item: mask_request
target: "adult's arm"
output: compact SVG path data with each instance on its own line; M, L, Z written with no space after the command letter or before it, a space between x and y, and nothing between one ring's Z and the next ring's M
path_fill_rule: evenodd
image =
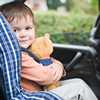
M43 100L41 99L46 100L60 100L61 98L56 95L51 93L52 92L41 92L35 93L31 94L33 93L28 93L22 90L20 86L20 75L21 63L20 48L17 40L16 37L10 27L8 23L5 19L3 15L0 12L0 68L2 72L4 83L3 81L4 93L6 94L4 94L6 98L6 100Z

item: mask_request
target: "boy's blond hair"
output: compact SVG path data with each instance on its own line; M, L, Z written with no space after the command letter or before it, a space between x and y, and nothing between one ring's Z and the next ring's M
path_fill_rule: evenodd
M0 7L0 11L1 11L8 21L10 23L16 18L18 18L19 21L21 18L26 18L27 15L31 17L29 18L32 18L33 22L33 24L35 24L34 17L33 13L30 8L23 3L22 2L14 1L3 5Z

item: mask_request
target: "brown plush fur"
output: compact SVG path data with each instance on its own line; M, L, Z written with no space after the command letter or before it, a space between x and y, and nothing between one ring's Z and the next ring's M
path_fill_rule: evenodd
M32 52L38 57L42 59L42 58L46 58L50 57L51 53L52 55L53 50L53 46L52 42L49 38L49 35L45 34L47 35L40 37L36 38L36 39L32 45L31 48Z
M52 55L53 49L53 44L51 40L50 39L49 35L47 34L44 36L36 38L36 40L34 42L31 47L31 51L38 57L42 59L46 58L50 58L51 53ZM45 91L46 90L50 90L55 88L59 86L61 84L58 82L54 82L56 83L53 83L47 86L44 86Z

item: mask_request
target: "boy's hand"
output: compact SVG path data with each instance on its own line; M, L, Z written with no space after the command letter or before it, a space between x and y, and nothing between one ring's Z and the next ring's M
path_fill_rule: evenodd
M53 64L49 65L49 66L55 70L54 77L54 81L56 81L60 80L63 75L64 68L62 64L63 63L61 63L58 61L53 59Z

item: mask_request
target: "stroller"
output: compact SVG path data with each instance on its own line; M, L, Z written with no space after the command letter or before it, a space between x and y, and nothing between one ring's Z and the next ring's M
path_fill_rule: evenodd
M61 61L63 64L66 70L67 74L67 75L62 78L62 80L70 78L78 77L83 79L92 89L98 98L100 99L100 60L99 62L100 56L100 32L99 34L100 30L100 14L97 18L96 22L91 32L91 38L90 36L91 44L90 46L74 45L68 44L70 45L62 44L54 44L54 51L52 55L55 58ZM0 75L0 95L0 100L5 100L4 94L3 91L3 80L1 80L2 79L2 75Z
M56 57L54 58L61 60L59 61L63 62L65 68L67 73L67 77L66 75L63 79L73 78L75 77L82 78L92 89L98 98L100 99L100 16L99 14L94 25L91 31L90 38L90 45L88 46L76 45L68 44L70 45L62 44L54 44L54 50L53 57Z

